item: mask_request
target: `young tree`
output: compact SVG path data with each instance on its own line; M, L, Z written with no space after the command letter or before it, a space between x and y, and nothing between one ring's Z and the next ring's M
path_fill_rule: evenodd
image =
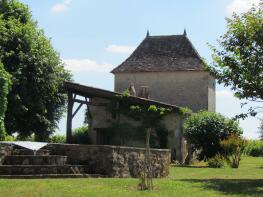
M212 48L214 53L213 55L214 65L208 65L207 68L218 80L218 82L231 87L237 97L241 99L245 99L258 102L263 102L263 1L261 0L260 6L254 6L247 12L240 15L234 14L232 19L227 19L227 32L223 35L219 41L220 49ZM261 106L253 108L250 108L248 113L238 116L244 118L248 115L256 115L256 112L260 110Z
M234 134L231 134L227 139L220 141L220 144L221 146L224 150L224 156L228 164L233 168L238 168L240 163L241 157L247 145L247 141L239 136Z
M5 121L6 128L9 133L17 132L24 137L34 133L37 140L44 140L55 130L58 121L62 115L66 101L66 95L64 94L63 81L72 79L70 73L65 70L57 52L53 48L49 39L45 37L43 30L38 28L37 23L32 18L28 7L16 0L0 0L0 57L6 71L12 75L12 80L13 84L12 89L8 96L8 103Z

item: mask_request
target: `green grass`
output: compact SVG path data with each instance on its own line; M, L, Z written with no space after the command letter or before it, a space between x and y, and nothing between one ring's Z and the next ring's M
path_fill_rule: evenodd
M115 197L122 196L177 196L181 197L188 196L194 197L219 196L263 196L263 157L259 158L247 157L241 161L240 169L233 169L226 167L222 169L212 169L201 166L183 167L171 167L169 178L161 179L154 179L154 191L137 191L138 179L99 178L79 179L43 179L21 180L17 179L11 180L0 179L0 197L41 197L88 196L113 196Z

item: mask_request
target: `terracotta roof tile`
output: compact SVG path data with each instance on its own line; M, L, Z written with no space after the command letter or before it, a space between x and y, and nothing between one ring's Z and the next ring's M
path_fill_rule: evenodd
M129 72L148 72L167 71L190 70L203 70L203 66L202 61L198 53L186 35L174 35L170 36L146 36L146 37L128 59L127 59L121 64L119 66L112 70L112 73Z

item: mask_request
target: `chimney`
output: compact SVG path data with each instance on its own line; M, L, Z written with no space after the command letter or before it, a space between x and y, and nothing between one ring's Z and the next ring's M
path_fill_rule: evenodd
M149 86L141 86L140 89L138 96L144 98L148 99L149 97Z

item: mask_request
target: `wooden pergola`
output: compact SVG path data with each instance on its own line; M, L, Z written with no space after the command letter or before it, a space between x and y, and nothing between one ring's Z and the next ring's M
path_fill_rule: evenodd
M88 108L88 101L87 97L83 97L85 98L85 100L81 100L76 98L76 97L78 94L74 92L68 91L68 100L67 117L67 121L66 138L66 142L69 143L71 142L72 132L72 121L75 115L76 115L83 105L86 105ZM73 113L74 102L75 104L75 102L79 104L75 111Z
M90 98L95 97L109 98L109 99L114 97L119 94L118 93L100 89L75 83L71 82L64 82L64 86L67 91L68 96L67 115L66 137L66 142L69 143L71 142L72 132L72 121L75 116L84 104L88 107L93 104L89 103ZM74 104L76 103L78 104L77 108L73 112ZM80 97L81 99L78 98Z
M110 91L92 87L79 84L71 82L64 82L64 86L67 92L68 96L67 116L66 137L66 142L69 143L71 142L72 132L72 121L73 119L84 104L88 107L87 108L91 105L95 105L90 102L90 98L97 97L109 99L118 99L118 96L122 95L121 93L115 92ZM129 98L131 102L136 103L134 104L151 105L155 105L172 108L179 111L179 107L177 106L161 102L143 98L134 96L130 96ZM73 113L73 108L75 103L79 104L76 108Z

